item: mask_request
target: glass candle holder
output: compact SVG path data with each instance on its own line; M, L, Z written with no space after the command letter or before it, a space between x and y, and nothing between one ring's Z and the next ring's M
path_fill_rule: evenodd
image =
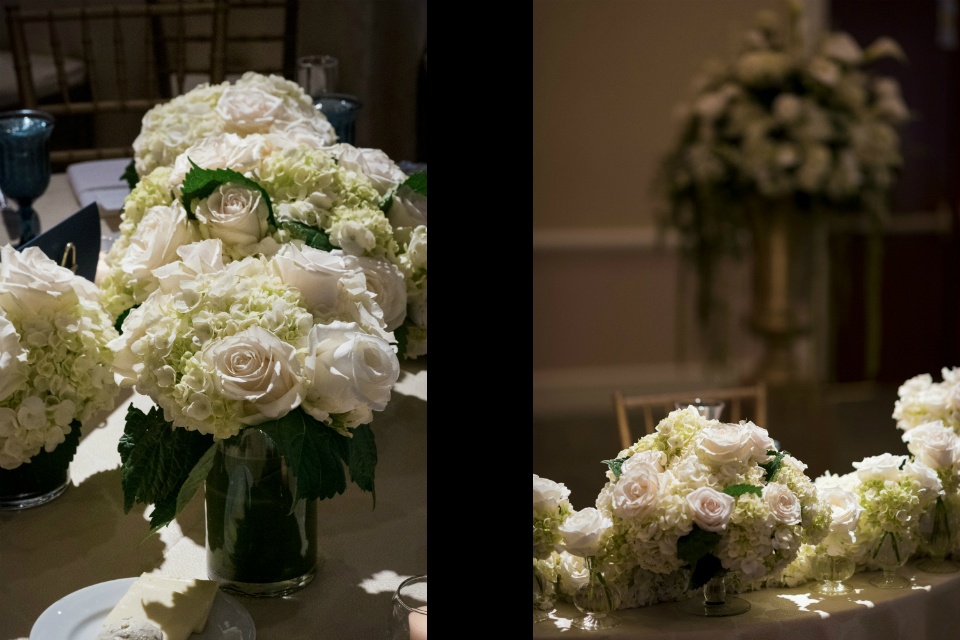
M692 405L698 412L701 416L710 420L720 420L721 415L725 406L725 402L704 398L692 398L689 400L675 402L675 408L679 410Z
M49 183L50 176L49 141L54 125L54 117L47 113L31 110L19 110L0 113L0 187L5 195L18 200L20 219L20 246L31 240L39 233L39 221L32 206L33 201L44 193Z
M887 531L882 534L873 552L872 556L880 565L883 571L882 575L869 581L871 585L884 589L900 589L908 586L910 581L896 574L897 569L907 562L906 554L900 552L897 534Z
M401 583L393 596L391 617L389 626L390 640L427 640L427 575L410 577Z

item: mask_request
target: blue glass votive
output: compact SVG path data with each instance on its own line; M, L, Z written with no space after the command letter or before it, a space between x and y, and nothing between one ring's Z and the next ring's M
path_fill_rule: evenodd
M34 200L44 193L50 181L50 165L49 140L54 124L53 115L29 109L0 113L0 191L18 201L21 221L20 238L21 245L33 238L39 230L33 226L34 211L31 205Z
M350 144L355 144L355 124L356 116L363 104L356 97L345 94L326 94L314 99L315 108L322 112L333 127L338 137L338 142L344 142Z

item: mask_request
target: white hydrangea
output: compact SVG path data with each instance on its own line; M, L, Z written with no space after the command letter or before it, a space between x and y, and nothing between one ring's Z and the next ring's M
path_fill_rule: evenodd
M110 371L113 355L106 344L117 335L110 318L100 304L97 291L91 284L49 259L36 247L18 253L8 245L0 249L0 468L15 469L43 450L50 452L75 428L101 409L110 406L118 391Z
M895 404L893 418L897 420L897 427L907 432L921 425L939 420L960 435L960 374L960 368L943 368L942 372L943 382L934 383L931 374L922 374L908 380L898 389L899 398Z

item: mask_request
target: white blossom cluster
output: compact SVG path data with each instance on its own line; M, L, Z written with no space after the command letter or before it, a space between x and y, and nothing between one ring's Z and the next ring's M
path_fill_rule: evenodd
M920 425L936 421L940 421L960 435L960 368L944 368L941 373L944 381L935 384L930 374L918 375L906 381L898 390L899 399L895 403L893 418L897 420L897 427L907 432Z
M280 418L300 406L313 417L343 433L372 419L372 411L384 410L400 371L390 332L386 331L383 314L354 258L287 243L272 258L252 257L224 264L221 240L211 239L177 248L178 260L153 271L160 285L123 322L121 336L108 344L115 353L114 371L121 386L132 386L155 401L173 425L226 439L248 426Z
M8 245L0 248L0 469L15 469L42 451L52 452L76 426L71 426L74 421L84 422L100 409L110 406L118 391L110 371L114 356L106 344L117 335L111 320L100 304L98 290L90 283L46 257L39 248L27 248L21 254Z
M548 560L562 541L559 531L559 527L572 512L572 508L568 500L570 490L564 485L533 474L533 557L537 560Z

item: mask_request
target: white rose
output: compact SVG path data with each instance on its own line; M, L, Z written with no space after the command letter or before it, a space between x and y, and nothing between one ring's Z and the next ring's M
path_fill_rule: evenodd
M764 463L770 461L773 457L766 452L771 451L775 451L776 447L773 440L769 435L767 430L758 426L749 421L742 424L742 428L749 433L753 444L754 449L753 458L759 462Z
M356 259L358 265L365 275L367 289L375 294L378 306L382 309L387 331L393 331L402 324L406 316L407 306L407 297L406 284L402 273L397 266L385 260L361 257ZM424 303L424 326L426 312Z
M331 316L338 312L340 284L341 279L354 275L359 270L349 267L344 256L318 250L306 245L299 248L293 244L283 244L270 263L271 267L276 275L287 285L297 288L303 297L305 308L312 313L323 316Z
M158 289L153 292L143 303L128 314L122 325L120 335L109 342L107 346L114 352L114 359L112 367L116 384L124 388L132 387L138 382L144 367L138 356L134 351L134 347L146 334L148 328L167 316L159 309L170 298Z
M933 384L931 374L921 374L905 381L898 389L898 394L901 399L911 395L915 395L930 388Z
M330 413L345 413L361 405L381 412L389 402L391 390L399 376L399 363L394 348L385 340L365 333L354 323L335 322L329 325L315 325L309 333L304 372L307 389L304 409L318 420L325 421Z
M394 195L391 206L387 214L388 219L393 228L427 226L427 197L415 192L407 186L401 186Z
M299 406L302 400L302 388L300 379L301 365L295 348L279 339L276 335L259 327L251 327L232 336L207 344L200 357L206 368L213 373L214 384L217 390L223 397L234 400L243 400L246 404L241 421L245 424L255 425L281 417Z
M276 122L271 126L268 138L275 136L285 139L291 146L304 146L314 149L323 149L336 141L336 132L325 118L318 112L319 117L308 122L304 121Z
M275 120L288 120L287 110L282 99L257 88L240 88L235 86L227 89L222 93L215 110L226 122L227 131L245 134L266 133Z
M831 533L846 533L855 531L861 514L864 510L860 505L859 500L856 494L839 486L831 486L818 490L818 499L831 509L832 517L830 528Z
M337 145L330 150L331 154L338 158L338 164L346 170L364 174L368 176L381 196L385 195L388 191L405 181L407 177L400 169L382 150L369 148L358 148L346 143L342 143Z
M854 462L852 466L857 470L858 477L861 482L876 480L883 481L889 480L897 482L900 478L900 467L907 458L907 456L894 456L888 453L885 453L878 456L868 457L859 462Z
M939 495L943 487L938 475L934 470L922 462L916 461L912 461L904 464L903 471L904 475L918 482L921 487L922 498L924 501L935 496Z
M734 509L735 499L731 496L709 487L703 486L690 493L687 497L687 502L691 510L694 521L700 528L707 531L718 532L725 530Z
M22 252L17 251L8 244L0 249L0 301L13 307L38 312L55 309L59 304L70 301L77 302L72 294L85 295L85 289L76 287L74 282L75 276L70 270L59 266L45 255L40 248L33 247L27 248Z
M612 525L612 519L603 516L596 508L586 508L571 515L558 528L563 541L563 550L572 555L583 557L597 556L604 535Z
M413 268L427 268L427 227L421 226L415 229L411 236L406 252L410 260L410 263Z
M357 220L350 220L331 227L330 239L331 243L342 248L344 253L355 256L362 256L365 252L374 249L376 245L376 238L373 233Z
M192 243L197 239L195 229L188 219L186 212L179 201L170 206L156 206L149 209L139 224L130 240L130 244L119 263L122 270L134 280L149 279L155 269L176 260L178 247Z
M644 461L640 461L633 464L621 475L614 488L612 500L612 510L623 519L634 519L641 520L654 511L659 504L661 488L661 478L653 464Z
M844 32L835 32L827 35L821 45L821 53L827 57L849 65L855 65L862 61L863 57L863 53L857 42L848 34Z
M266 139L260 135L252 135L242 138L235 134L222 134L201 140L179 155L174 162L173 168L168 180L168 186L176 195L180 195L182 183L187 173L193 168L193 164L205 169L214 169L227 168L246 174L254 169L270 150Z
M208 273L215 273L224 269L221 240L210 239L178 247L177 252L180 260L154 270L153 275L158 279L161 292L172 294L181 292L181 283L186 280L194 280L199 274Z
M696 447L696 452L701 459L719 465L734 463L743 463L750 459L754 452L753 432L738 425L721 423L708 425L701 432Z
M542 512L545 511L554 511L558 509L561 502L568 499L571 491L564 484L555 482L546 478L542 478L533 473L533 510Z
M920 425L902 435L902 440L908 444L908 449L921 462L934 469L939 469L953 466L960 458L960 441L953 430L945 426L941 420L937 420Z
M19 336L13 324L8 320L0 308L0 401L4 400L15 392L28 379L28 368L26 362L28 353L20 344Z
M560 556L559 566L557 567L562 591L572 597L580 587L588 583L590 575L587 565L583 557L564 552Z
M621 469L623 473L630 473L634 465L645 463L651 464L659 474L665 470L662 464L662 456L660 452L655 450L650 450L631 455L623 464Z
M798 498L786 485L779 483L770 483L763 487L762 494L773 516L780 522L789 525L795 525L800 523L801 515L801 506Z
M259 190L251 189L238 184L229 183L221 186L197 207L196 214L199 221L208 226L210 237L237 246L243 246L257 243L266 235L268 228L268 204Z

